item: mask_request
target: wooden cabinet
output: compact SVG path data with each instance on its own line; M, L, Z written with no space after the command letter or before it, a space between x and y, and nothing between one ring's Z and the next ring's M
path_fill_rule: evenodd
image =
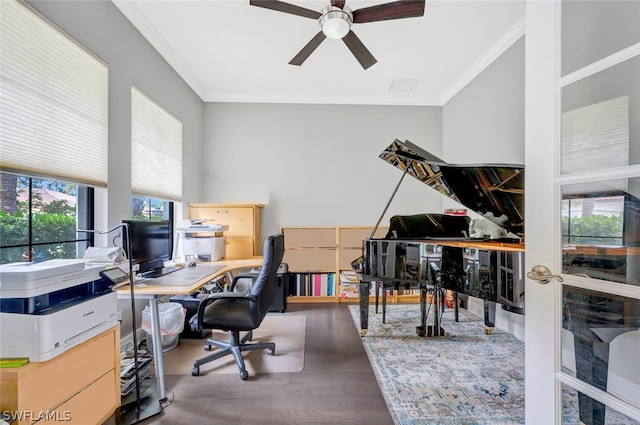
M206 219L211 220L210 223L217 224L228 225L229 229L223 233L226 237L226 259L237 259L248 258L262 254L261 235L261 216L264 205L260 204L189 204L190 220L199 219Z
M284 235L285 247L285 253L283 262L287 263L290 272L296 273L305 272L335 272L337 240L336 227L288 227L280 229Z
M17 368L0 369L0 412L17 412L23 416L14 423L21 425L34 423L41 416L39 423L60 422L83 425L88 424L100 424L107 420L120 405L120 324L46 362L31 363Z
M345 270L352 271L351 262L362 255L362 249L363 239L371 237L373 226L302 226L298 227L282 227L281 231L285 236L285 253L283 261L288 265L290 274L309 274L311 280L317 273L333 275L333 290L331 295L313 296L290 296L288 300L294 302L354 302L359 299L355 297L348 298L340 295L342 291L340 280L341 271ZM380 238L386 235L388 228L380 226L373 237Z
M336 227L285 227L280 230L284 234L285 250L283 262L287 264L290 275L289 281L291 292L296 295L287 298L292 300L320 302L335 302L336 278L335 272L337 245L337 238Z

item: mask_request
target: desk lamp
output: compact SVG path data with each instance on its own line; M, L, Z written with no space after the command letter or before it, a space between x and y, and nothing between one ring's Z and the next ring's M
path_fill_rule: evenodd
M115 413L115 419L117 424L125 425L134 424L142 421L161 412L162 407L158 398L151 395L141 398L140 391L138 356L137 330L135 308L133 267L131 253L130 229L128 223L121 223L105 231L76 229L77 232L107 234L122 228L126 240L128 265L129 267L129 279L131 306L133 338L134 354L134 368L135 382L136 400L121 406Z

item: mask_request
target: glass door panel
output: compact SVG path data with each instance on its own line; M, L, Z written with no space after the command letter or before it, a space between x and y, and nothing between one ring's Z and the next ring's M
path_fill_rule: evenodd
M561 187L562 197L562 273L578 275L632 285L640 285L640 178L635 177L565 185Z
M575 390L567 385L562 384L561 388L563 404L562 413L562 425L575 425L599 423L606 425L639 425L640 423L610 407L604 408L602 404L588 396ZM585 406L585 405L598 406L595 410L594 416L589 417L591 420L585 418L586 413L581 417L580 405ZM582 404L578 400L583 400Z
M632 58L563 87L561 93L561 173L564 175L630 165L640 163L640 77L640 55Z
M562 410L560 423L594 425L637 424L640 419L640 370L634 365L640 354L640 174L636 165L640 163L640 16L640 1L579 1L563 0L560 4L560 78L557 83L560 109L557 117L560 128L556 151L560 174L556 180L560 195L559 212L561 216L560 234L556 241L561 241L561 263L564 282L559 285L557 294L561 310L555 325L561 341L557 351L556 378L559 383Z
M562 75L566 75L634 44L640 42L640 1L576 1L562 1L561 10L561 21Z

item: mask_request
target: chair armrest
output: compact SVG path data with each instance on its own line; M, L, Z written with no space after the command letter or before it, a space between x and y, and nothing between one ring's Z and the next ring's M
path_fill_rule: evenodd
M235 289L236 284L239 279L251 279L253 283L254 282L258 276L257 274L253 274L249 275L236 275L232 280L229 291L234 291Z

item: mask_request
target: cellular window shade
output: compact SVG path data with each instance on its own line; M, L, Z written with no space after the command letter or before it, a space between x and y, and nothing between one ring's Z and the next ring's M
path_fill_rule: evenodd
M621 167L629 165L629 100L627 96L616 98L579 108L562 114L561 154L562 174L568 174L594 171L603 168Z
M132 99L132 192L137 195L151 196L163 199L180 201L182 197L182 123L139 89L134 86L131 93Z
M13 0L0 0L0 167L5 170L37 175L43 175L96 186L107 186L108 68L98 59L58 29L25 6Z

